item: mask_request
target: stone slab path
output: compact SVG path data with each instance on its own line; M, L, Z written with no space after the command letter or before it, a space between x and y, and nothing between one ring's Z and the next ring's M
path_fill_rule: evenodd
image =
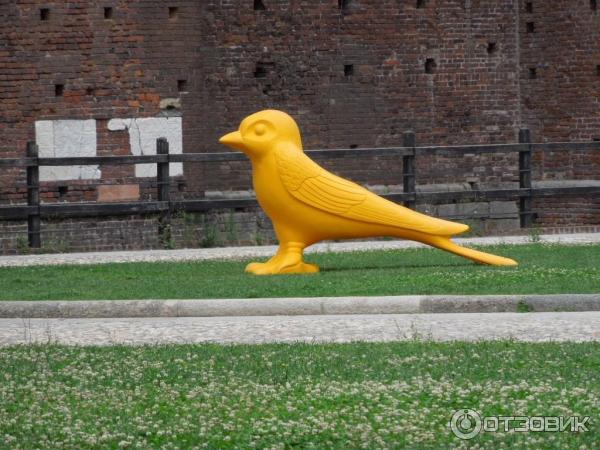
M244 343L251 344L281 342L340 342L363 341L374 342L414 340L450 341L454 340L471 341L509 339L532 342L551 341L600 341L600 312L578 312L560 313L548 312L544 313L480 313L356 315L220 317L178 318L84 319L0 319L0 345L5 345L53 342L72 345L155 344L212 342L219 343Z
M272 256L276 250L276 246L256 246L254 247L235 247L200 249L158 250L78 253L5 256L0 256L0 267L17 266L75 264L93 264L122 262L189 261L258 258ZM390 250L423 247L427 246L411 241L395 240L397 241L373 241L361 242L351 241L336 243L322 243L314 245L307 249L306 253L344 252L374 250ZM573 234L539 235L539 242L548 243L581 244L600 244L600 233L579 233ZM529 244L532 240L531 236L502 236L500 237L465 238L457 238L453 240L462 245Z

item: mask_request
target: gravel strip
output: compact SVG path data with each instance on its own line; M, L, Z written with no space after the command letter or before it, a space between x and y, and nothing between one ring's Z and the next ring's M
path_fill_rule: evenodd
M183 261L222 260L239 260L251 258L272 256L276 250L276 246L256 246L254 247L235 247L200 249L161 250L105 252L53 254L8 256L0 256L0 267L18 266L92 264L132 262ZM314 245L308 249L306 253L345 252L376 250L390 250L427 247L425 245L411 241L377 241L357 242L349 241L340 243L322 243ZM595 244L600 243L600 233L578 233L580 234L544 235L539 236L539 242L547 243L576 244ZM528 244L532 242L532 238L528 236L504 236L502 237L463 238L456 238L455 242L464 245Z
M71 345L89 345L193 343L209 342L254 344L280 342L344 342L361 341L376 342L412 340L453 341L511 340L532 342L553 341L600 341L600 312L559 313L419 314L387 315L239 317L187 318L74 319L0 319L0 345L8 345L52 342Z

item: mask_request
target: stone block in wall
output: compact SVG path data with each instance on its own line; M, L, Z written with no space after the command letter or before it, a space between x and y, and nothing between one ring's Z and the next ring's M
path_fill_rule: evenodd
M435 217L439 217L438 209L438 205L434 204L424 203L419 203L413 208L418 212L431 216Z
M491 218L505 218L512 215L518 217L519 209L516 201L490 201L489 204L489 212Z
M222 191L206 190L205 193L205 198L213 200L232 199L247 199L254 198L255 194L253 190L249 190L239 191L240 190L232 191L233 190L226 191Z
M519 189L519 181L485 181L476 183L477 189L482 190L489 190L510 189Z
M180 154L183 152L182 127L182 117L151 117L144 118L113 119L109 121L107 126L110 131L128 130L131 153L136 156L145 155L156 155L156 141L160 138L166 138L169 143L169 154ZM135 177L156 177L157 173L156 168L156 164L135 164ZM172 163L170 166L170 176L176 176L183 175L183 163Z
M364 187L370 191L378 195L383 195L395 193L403 193L403 185L375 185L365 184Z
M59 157L95 157L97 153L96 120L43 120L35 122L35 133L40 157L50 158ZM88 166L52 166L40 167L40 181L80 180L101 178L101 172L99 166L86 165Z
M518 218L510 218L508 219L495 219L487 220L483 221L483 231L485 235L501 235L514 234L520 230L520 222Z
M458 191L460 192L465 191L470 191L473 189L469 183L443 183L441 184L425 184L416 186L416 191L419 193L443 192L447 192Z
M442 204L437 206L437 214L441 217L467 217L483 215L488 215L490 212L490 204L487 202L471 202L465 203Z
M538 181L533 181L531 185L535 188L551 188L574 187L600 187L600 180L540 180Z
M139 184L128 184L126 185L100 185L97 189L98 195L97 202L114 202L137 201L140 199L140 188Z

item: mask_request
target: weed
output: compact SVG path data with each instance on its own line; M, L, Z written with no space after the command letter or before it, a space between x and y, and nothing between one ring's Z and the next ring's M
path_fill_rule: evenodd
M21 236L19 236L16 241L16 246L18 254L29 254L31 251L29 247L29 243L27 237Z
M230 211L227 219L226 226L226 235L227 243L231 244L233 243L237 243L239 239L236 220L235 219L235 215L233 211Z
M198 229L200 222L197 214L189 213L183 210L177 211L177 218L181 220L183 228L182 232L184 245L187 247L193 247L197 245L197 241Z
M539 225L534 224L530 227L528 231L529 241L532 243L539 243L541 240L541 231Z
M531 312L533 311L533 307L529 304L523 300L520 300L517 305L516 311L520 313L526 313Z
M41 253L66 253L70 251L70 246L68 242L64 240L60 239L48 239L43 241L42 247L41 249Z
M159 241L161 245L164 249L175 249L175 242L173 238L172 232L172 228L171 224L162 225L164 224L159 224Z
M264 244L264 239L260 232L258 231L257 230L254 234L254 241L256 245L260 246Z
M204 248L208 248L217 246L219 241L219 233L218 226L215 220L207 219L207 216L202 216L202 224L203 234L200 242L200 246Z

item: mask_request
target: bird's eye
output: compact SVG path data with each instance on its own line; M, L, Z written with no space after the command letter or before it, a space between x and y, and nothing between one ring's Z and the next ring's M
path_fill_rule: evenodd
M261 136L265 134L267 130L267 127L263 124L258 124L255 128L255 134L259 136Z

